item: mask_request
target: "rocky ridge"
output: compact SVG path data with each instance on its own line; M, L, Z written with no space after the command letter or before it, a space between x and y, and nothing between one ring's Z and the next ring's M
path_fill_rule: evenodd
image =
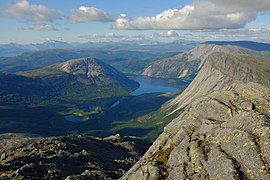
M181 78L191 80L193 76L195 76L203 65L208 56L216 52L220 52L234 54L243 54L254 55L259 57L270 56L268 52L259 52L244 48L236 46L226 45L223 46L211 44L201 44L193 49L186 52L181 53L173 57L164 59L153 63L144 70L142 74L146 76L156 77L171 78Z
M97 138L79 135L71 135L63 137L54 137L33 139L30 143L23 144L15 149L6 150L1 156L0 167L0 179L83 179L117 179L135 163L147 149L149 147L149 143L138 138L132 137L124 137L119 135L111 136L107 138ZM8 134L6 141L9 140L12 142L16 136Z
M269 61L255 58L249 56L220 53L215 53L208 57L196 78L184 92L173 100L165 105L168 108L174 107L177 109L184 108L184 112L165 127L164 131L147 152L121 179L223 179L269 179L270 177L270 109L270 88L269 90L270 75L268 70L270 66Z

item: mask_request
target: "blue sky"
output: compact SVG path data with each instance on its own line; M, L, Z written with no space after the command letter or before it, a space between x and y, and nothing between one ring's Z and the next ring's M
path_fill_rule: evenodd
M268 0L204 0L138 0L134 1L120 0L115 1L107 0L5 0L0 0L0 20L1 24L0 43L8 43L12 42L23 43L32 43L41 42L47 40L61 40L71 42L131 40L135 39L169 41L179 39L184 39L201 41L212 40L250 40L266 42L270 42L270 1Z

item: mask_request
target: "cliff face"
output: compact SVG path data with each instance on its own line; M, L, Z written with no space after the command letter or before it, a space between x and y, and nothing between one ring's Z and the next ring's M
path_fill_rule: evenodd
M184 112L170 123L139 162L130 169L121 179L270 179L270 174L269 168L270 160L270 96L269 83L270 75L268 70L270 66L269 61L259 59L241 55L230 55L222 53L215 53L208 58L197 76L187 89L180 95L166 105L168 107L184 108Z

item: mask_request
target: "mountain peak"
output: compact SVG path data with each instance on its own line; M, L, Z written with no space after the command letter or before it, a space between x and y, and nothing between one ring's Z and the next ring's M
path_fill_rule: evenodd
M58 64L54 66L56 69L61 71L67 73L79 76L81 75L85 75L87 79L88 78L89 78L97 76L103 76L109 74L113 75L120 74L122 75L123 74L119 72L115 70L115 69L99 60L98 60L94 58L86 57L87 58L82 58L68 61L63 63Z

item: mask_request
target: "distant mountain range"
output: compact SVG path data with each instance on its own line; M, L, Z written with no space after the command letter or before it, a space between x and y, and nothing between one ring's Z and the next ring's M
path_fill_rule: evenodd
M109 64L113 66L119 70L126 73L139 73L150 63L154 61L160 60L164 58L172 56L178 53L148 52L136 51L121 51L97 50L85 50L63 49L46 49L48 50L43 50L31 52L27 52L17 56L13 57L4 57L0 58L0 72L5 72L12 73L22 71L31 70L44 67L53 64L67 61L71 59L75 59L85 57L91 57L95 58L100 59L104 62Z
M199 42L180 39L172 42L149 41L145 40L136 41L104 42L96 42L74 43L69 43L61 41L52 40L34 44L20 44L14 43L4 44L0 44L0 57L11 57L19 55L25 52L30 52L42 50L53 49L63 49L68 50L72 49L77 50L86 50L84 49L93 50L116 51L133 51L156 52L180 52L192 49L199 44ZM261 43L249 41L208 41L201 44L229 45L233 45L258 51L266 51L270 50L270 44L265 43Z
M70 49L83 50L87 49L93 50L116 51L132 51L155 52L178 52L190 49L196 46L199 42L183 40L179 40L169 43L154 41L131 41L109 42L97 42L75 43L67 43L67 42L51 40L52 41L46 41L42 43L32 44L24 44L26 45L13 43L7 44L0 44L0 57L11 57L19 55L25 52L29 52L41 50L54 49L66 49L66 50Z
M14 43L4 44L0 44L0 57L11 57L19 55L26 52L30 52L35 51L47 49L71 49L75 47L74 45L69 43L58 41L46 41L46 42L34 44L20 44Z

